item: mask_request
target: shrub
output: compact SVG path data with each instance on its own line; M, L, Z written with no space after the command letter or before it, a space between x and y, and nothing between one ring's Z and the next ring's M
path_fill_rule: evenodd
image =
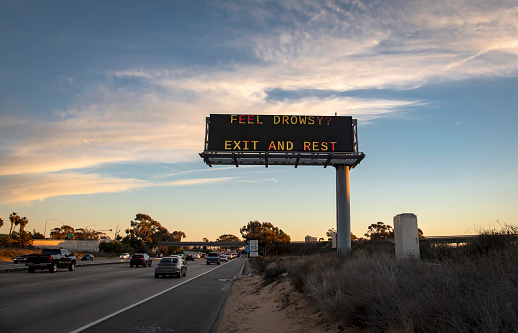
M99 251L110 253L114 253L118 254L123 253L131 253L135 252L135 250L127 244L124 244L118 241L115 241L111 242L105 242L107 243L101 242L99 245Z
M443 245L426 247L425 259L420 261L408 260L397 261L387 242L360 242L347 258L340 259L330 256L318 255L295 259L263 263L265 277L273 278L281 272L287 272L294 287L310 296L316 306L329 320L342 322L348 326L371 332L518 332L518 245L512 232L490 232L482 233L467 245L458 247Z

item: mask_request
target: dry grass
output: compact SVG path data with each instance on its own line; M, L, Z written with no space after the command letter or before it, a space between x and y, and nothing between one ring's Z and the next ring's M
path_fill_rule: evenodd
M13 262L13 259L18 256L25 254L29 254L38 253L40 252L35 252L31 250L23 249L0 249L0 261L6 261Z
M438 246L439 255L433 255L430 248L427 255L434 260L406 261L397 261L392 253L383 249L379 253L371 243L364 249L358 248L346 259L318 255L304 258L285 260L274 259L270 265L263 263L265 276L270 280L283 273L287 273L294 287L312 298L317 309L326 315L330 322L341 322L343 326L367 332L518 332L518 246L514 237L507 237L505 233L486 233L465 247L444 249Z

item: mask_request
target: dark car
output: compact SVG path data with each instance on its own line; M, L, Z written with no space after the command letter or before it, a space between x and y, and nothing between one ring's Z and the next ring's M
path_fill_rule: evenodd
M142 265L144 267L149 266L150 268L152 264L152 260L148 254L144 253L134 253L130 258L130 267Z
M14 257L14 262L15 264L22 263L26 263L26 261L28 254L24 254L26 255L21 255L15 258Z
M217 252L211 252L207 254L206 260L206 264L208 265L212 263L217 263L215 264L220 265L220 258Z
M181 257L175 256L170 257L165 257L161 259L159 263L155 267L155 278L159 278L161 276L171 275L176 275L177 277L186 276L187 267Z
M193 255L192 254L188 254L185 259L187 261L193 261L195 260Z
M84 255L81 259L81 261L92 261L94 260L94 256L90 254L88 254Z

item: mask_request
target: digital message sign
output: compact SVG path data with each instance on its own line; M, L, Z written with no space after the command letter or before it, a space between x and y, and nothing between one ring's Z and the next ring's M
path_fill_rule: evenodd
M353 132L352 117L348 116L323 116L301 115L250 115L228 114L210 114L207 151L250 152L291 152L326 153L353 152L354 136Z

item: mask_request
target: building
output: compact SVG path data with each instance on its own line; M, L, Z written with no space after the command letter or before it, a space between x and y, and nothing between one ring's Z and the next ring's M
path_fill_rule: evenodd
M317 242L317 237L313 237L309 235L306 235L305 237L305 241L306 243L310 243Z

